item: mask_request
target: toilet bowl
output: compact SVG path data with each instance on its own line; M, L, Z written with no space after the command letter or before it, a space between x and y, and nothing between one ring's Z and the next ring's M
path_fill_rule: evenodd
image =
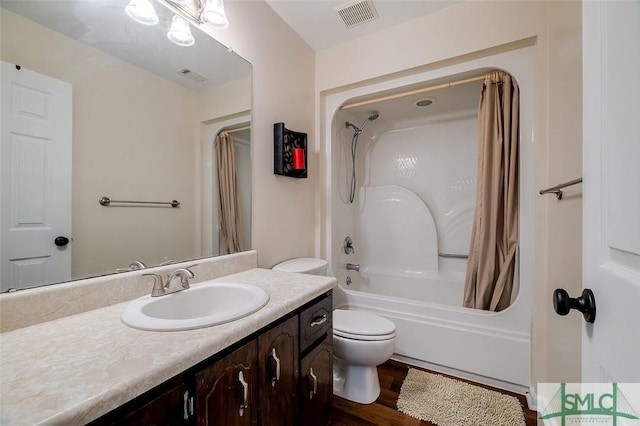
M376 367L389 359L394 352L395 346L396 327L392 321L372 313L351 310L335 309L333 313L333 339L334 361L333 386L334 394L354 402L365 404L373 403L380 394L379 380ZM273 267L274 270L318 275L326 275L328 264L326 260L313 258L298 258L283 262Z
M333 344L334 354L337 359L334 368L334 394L349 400L364 404L372 403L377 399L380 393L379 380L376 367L389 359L394 352L395 348L396 327L394 323L387 319L371 313L351 310L335 309L333 313Z

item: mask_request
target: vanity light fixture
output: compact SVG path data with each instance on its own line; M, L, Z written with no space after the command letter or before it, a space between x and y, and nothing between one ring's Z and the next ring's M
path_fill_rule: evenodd
M158 23L159 19L152 4L151 4L150 0L131 0L125 8L125 11L127 15L137 22L146 25L154 25Z
M178 15L173 15L171 27L167 34L168 39L176 45L185 47L191 46L196 42L190 30L189 24L185 19Z
M206 0L205 6L201 14L202 21L207 23L218 29L223 29L227 28L229 24L224 8L223 0Z

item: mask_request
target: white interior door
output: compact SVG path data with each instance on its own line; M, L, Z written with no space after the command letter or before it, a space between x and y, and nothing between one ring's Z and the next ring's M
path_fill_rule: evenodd
M1 111L2 121L0 155L0 242L0 290L5 291L10 288L23 288L71 279L71 245L56 237L71 239L72 92L71 84L2 61L1 67Z
M596 318L593 324L585 324L583 331L583 382L640 383L640 1L583 1L583 112L584 172L583 287L593 289L596 303Z

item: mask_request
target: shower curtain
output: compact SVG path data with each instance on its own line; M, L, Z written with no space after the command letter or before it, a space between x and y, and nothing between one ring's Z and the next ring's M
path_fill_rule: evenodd
M479 134L477 196L475 215L472 230L469 257L466 276L463 306L472 308L495 311L503 310L511 304L518 237L518 154L519 132L519 90L516 82L506 72L493 72L486 75L479 106Z
M235 253L243 250L242 243L243 239L240 212L238 205L237 185L236 180L235 162L234 143L233 138L228 132L224 131L218 134L214 143L217 170L218 192L219 232L219 237L220 249L226 254Z

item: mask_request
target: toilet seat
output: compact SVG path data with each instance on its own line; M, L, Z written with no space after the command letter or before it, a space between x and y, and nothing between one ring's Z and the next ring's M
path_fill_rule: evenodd
M378 315L360 311L336 309L333 313L333 335L349 339L365 341L379 341L393 339L396 335L396 328L394 323Z
M346 333L334 330L332 335L339 337L352 340L365 341L380 341L393 339L397 336L395 332L391 334L385 335L368 336L366 335L354 334Z

